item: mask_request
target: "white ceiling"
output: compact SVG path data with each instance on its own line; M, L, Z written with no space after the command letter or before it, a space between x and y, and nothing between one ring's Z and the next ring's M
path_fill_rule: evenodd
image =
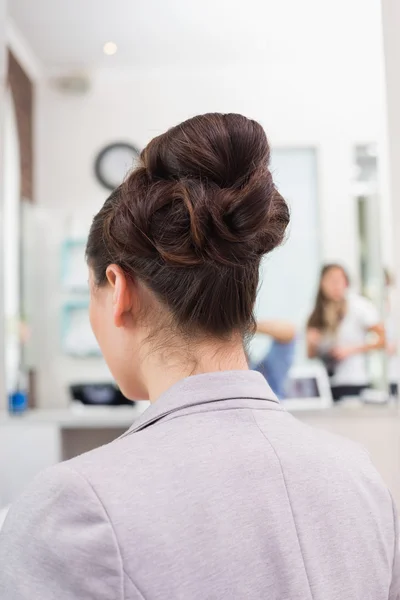
M9 9L11 17L41 63L49 68L154 67L174 66L187 67L247 64L260 64L307 61L324 52L332 58L342 56L351 49L361 57L377 51L379 43L379 0L140 0L21 0L9 0ZM113 40L118 46L118 53L110 58L102 54L103 43Z

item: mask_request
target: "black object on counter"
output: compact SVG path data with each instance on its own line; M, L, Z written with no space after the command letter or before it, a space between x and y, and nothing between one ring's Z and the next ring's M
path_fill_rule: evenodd
M110 383L106 383L102 384L98 383L91 383L89 384L76 384L69 387L71 396L74 400L79 401L84 405L109 406L129 405L133 406L135 402L128 400L114 384Z

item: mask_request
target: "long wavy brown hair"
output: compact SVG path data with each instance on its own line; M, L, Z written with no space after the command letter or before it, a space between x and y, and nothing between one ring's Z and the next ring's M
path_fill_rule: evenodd
M341 264L332 263L324 266L321 271L316 299L314 308L308 320L307 328L314 328L324 332L335 333L337 330L347 311L347 303L345 299L339 302L334 302L324 295L322 283L325 276L329 271L336 269L340 270L343 274L349 286L350 280L348 274Z

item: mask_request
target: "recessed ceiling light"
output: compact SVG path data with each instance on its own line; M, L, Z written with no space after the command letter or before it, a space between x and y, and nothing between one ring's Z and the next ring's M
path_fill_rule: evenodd
M117 51L118 50L117 45L113 42L108 42L104 44L103 49L104 54L109 55L109 56L114 55Z

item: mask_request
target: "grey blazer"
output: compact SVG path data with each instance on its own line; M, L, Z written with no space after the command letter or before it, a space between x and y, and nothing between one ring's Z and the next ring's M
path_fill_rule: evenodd
M45 471L11 509L0 537L0 599L7 600L382 600L400 598L397 526L391 497L362 449L351 443L306 426L284 411L260 374L254 372L228 372L194 376L178 383L151 406L127 433L113 443Z

